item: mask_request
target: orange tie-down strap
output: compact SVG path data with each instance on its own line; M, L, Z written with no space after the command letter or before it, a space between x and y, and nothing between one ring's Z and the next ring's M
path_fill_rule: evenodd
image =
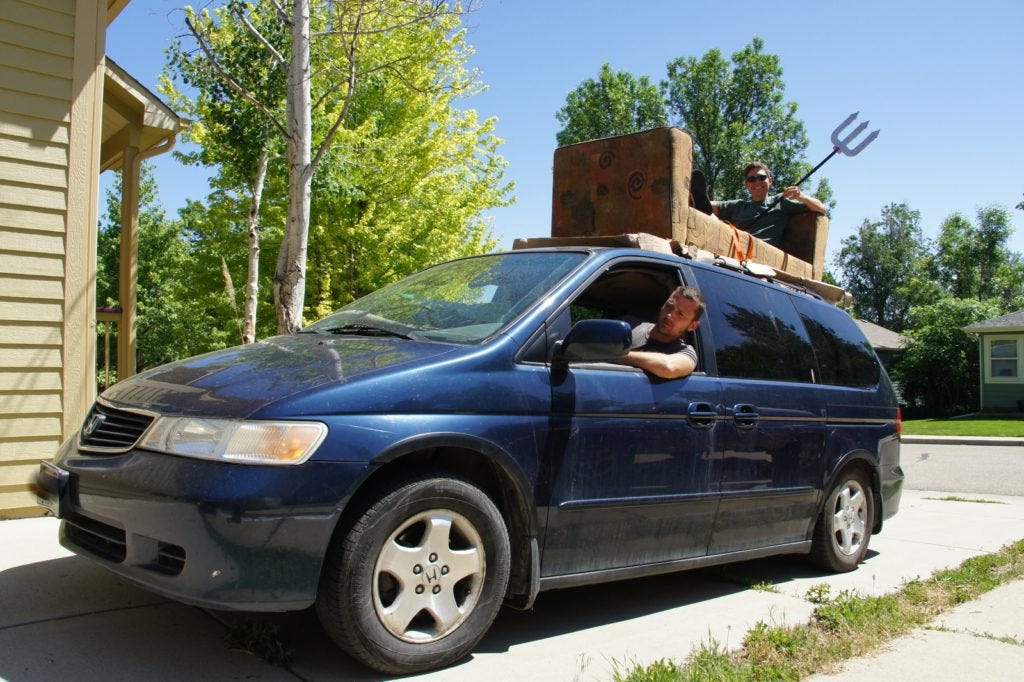
M731 239L732 252L731 257L740 261L753 260L755 256L756 239L752 236L748 234L747 249L743 249L742 239L740 235L741 229L727 221L722 221L732 229L732 241Z

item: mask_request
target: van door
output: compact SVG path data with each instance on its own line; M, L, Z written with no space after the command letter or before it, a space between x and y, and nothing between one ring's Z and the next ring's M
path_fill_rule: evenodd
M824 405L819 387L814 384L814 356L805 329L787 293L745 276L694 268L698 283L707 300L707 316L714 348L715 370L722 384L723 415L718 443L721 454L717 468L722 496L709 548L709 555L807 541L825 474L824 447Z
M541 576L548 577L647 565L705 555L718 502L718 477L714 463L714 430L718 421L719 382L700 371L683 379L661 380L631 367L603 363L573 364L566 369L552 369L552 427L547 431L550 497ZM662 278L661 286L645 287L641 272L631 265L628 272L620 266L590 287L551 324L567 332L579 307L608 318L622 311L615 301L618 296L633 312L645 309L653 316L680 280L678 269L652 274Z

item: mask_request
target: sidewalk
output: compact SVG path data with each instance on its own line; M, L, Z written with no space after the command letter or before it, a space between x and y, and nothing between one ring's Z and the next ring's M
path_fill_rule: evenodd
M614 670L667 658L682 660L695 647L712 639L729 648L739 646L746 631L760 621L772 624L806 623L814 606L804 597L811 586L827 582L833 594L845 589L868 595L889 593L905 582L1024 538L1024 497L984 495L1002 504L968 504L946 501L933 492L905 491L901 512L873 539L867 560L852 573L830 574L814 570L800 557L781 557L643 579L542 593L533 611L502 610L494 626L468 660L445 670L409 678L417 680L515 681L534 680L610 682ZM56 539L58 522L50 517L0 522L0 680L16 682L147 680L174 682L181 680L376 680L381 678L351 661L328 640L310 611L291 614L226 614L178 604L123 583L106 570L61 548ZM983 679L1020 679L1024 664L1024 646L988 639L984 633L1024 640L1024 582L1014 582L942 616L935 624L950 631L923 630L891 643L878 655L849 662L843 670L817 680L860 680L867 671L876 679L951 680L981 673ZM225 633L240 620L256 620L278 626L280 641L295 651L290 668L276 667L225 644ZM751 590L746 585L767 582L777 591Z
M959 681L968 676L978 680L1021 680L1024 673L1024 580L1018 580L995 589L940 616L926 629L916 630L906 636L891 642L875 655L848 661L838 673L808 677L809 682L859 682L864 679L899 680ZM1016 642L1001 641L1009 638Z
M962 445L1010 446L1024 446L1024 437L995 437L973 436L949 436L927 435L901 435L900 439L902 444L929 444Z

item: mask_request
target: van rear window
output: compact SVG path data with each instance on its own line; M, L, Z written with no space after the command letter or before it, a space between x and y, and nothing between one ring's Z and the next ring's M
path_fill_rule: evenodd
M874 351L854 321L840 309L829 306L815 305L808 301L793 299L801 315L811 341L821 374L820 383L863 388L872 387L878 384L880 379L879 365Z
M707 302L706 314L715 345L715 358L718 376L796 382L813 382L813 353L800 319L785 293L728 275L695 269L699 286Z

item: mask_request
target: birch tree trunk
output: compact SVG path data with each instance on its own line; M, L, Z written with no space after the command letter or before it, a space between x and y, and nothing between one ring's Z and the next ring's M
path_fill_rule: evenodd
M275 305L277 312L277 333L282 334L293 333L301 328L304 303L312 170L311 139L312 134L311 117L310 56L310 15L309 0L294 0L292 34L292 54L288 70L288 100L287 115L289 178L288 221L278 259L274 281Z
M259 158L251 189L250 206L247 223L248 233L248 266L245 293L244 316L242 335L242 343L247 344L255 342L255 335L259 282L259 258L261 247L260 209L265 180L269 162L269 153L265 148Z

